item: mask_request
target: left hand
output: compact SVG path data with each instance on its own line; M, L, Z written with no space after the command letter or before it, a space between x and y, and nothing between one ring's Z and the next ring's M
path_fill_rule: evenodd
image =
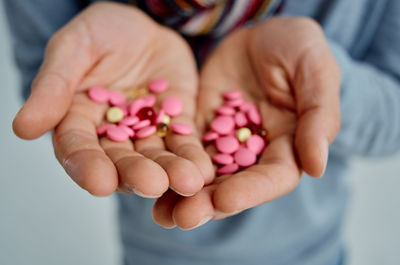
M257 104L262 115L263 125L270 133L268 145L257 164L235 174L218 177L211 185L205 187L193 197L182 198L170 191L159 198L154 207L153 214L155 221L161 225L171 227L174 223L183 229L191 229L199 226L211 219L216 220L230 216L249 208L271 201L288 193L297 187L303 170L315 178L322 175L326 167L329 145L337 135L340 125L339 97L340 83L340 74L336 63L329 49L321 29L313 20L302 18L272 18L252 28L241 29L228 36L211 55L202 70L200 79L199 112L199 126L204 129L214 116L214 111L221 103L222 94L227 90L240 89L246 99Z

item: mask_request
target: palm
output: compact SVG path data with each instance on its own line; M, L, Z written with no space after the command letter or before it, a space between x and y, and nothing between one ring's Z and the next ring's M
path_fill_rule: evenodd
M216 178L213 183L191 198L181 198L175 206L171 213L174 221L182 228L188 228L193 227L206 217L211 216L216 220L274 199L288 193L297 186L301 173L296 160L293 143L296 124L296 115L290 109L277 106L268 101L264 90L260 84L259 77L253 67L253 62L246 49L247 45L246 31L242 30L233 34L219 46L206 63L201 74L201 88L199 96L199 106L201 107L199 117L200 127L204 129L214 117L214 110L221 105L223 93L231 89L240 89L246 100L256 103L262 115L263 125L269 132L269 144L257 164L233 175L227 175ZM165 209L164 204L171 204L170 200L177 200L170 195L159 199L155 207Z
M159 97L158 101L167 96L175 96L180 98L184 105L183 115L174 118L194 127L195 101L197 93L197 74L195 64L189 48L178 35L154 23L139 11L116 5L99 6L82 13L72 23L81 28L83 36L90 36L89 44L81 51L86 59L85 63L93 66L82 77L73 96L72 104L64 118L55 129L53 141L57 157L68 173L78 184L93 194L104 195L113 192L117 187L124 192L132 192L151 197L158 197L170 187L181 194L191 195L199 190L205 182L210 182L212 177L212 165L195 134L190 136L169 135L163 140L155 135L142 140L122 142L118 143L105 139L98 140L94 129L103 121L105 106L91 102L85 93L88 88L99 85L126 93L156 78L166 78L170 85L170 89Z

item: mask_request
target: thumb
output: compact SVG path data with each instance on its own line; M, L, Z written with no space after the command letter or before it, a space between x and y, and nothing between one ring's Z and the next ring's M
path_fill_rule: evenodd
M84 34L81 26L72 22L54 35L50 40L47 47L44 60L39 72L34 81L31 88L31 95L16 116L13 122L13 129L15 134L22 139L34 139L42 135L56 126L64 116L69 108L74 93L78 84L91 66L90 51L90 39L88 34Z

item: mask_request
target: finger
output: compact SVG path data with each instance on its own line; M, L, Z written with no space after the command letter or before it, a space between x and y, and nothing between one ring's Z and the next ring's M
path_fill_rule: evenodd
M55 154L58 160L68 174L77 184L90 193L96 196L104 196L112 194L116 189L118 185L118 175L113 163L107 156L99 145L95 127L95 124L101 120L102 111L89 103L86 105L78 104L78 106L72 107L68 114L56 128L53 135L53 142ZM78 96L77 100L80 100Z
M173 133L168 134L165 138L166 148L176 155L190 161L195 165L202 176L205 184L211 183L215 176L214 172L215 172L210 158L205 151L203 146L199 139L200 137L195 129L194 132L193 130L193 134L185 136ZM194 128L196 128L192 119L184 115L174 118L172 122L180 122L188 125Z
M157 200L153 207L152 214L153 220L159 225L165 228L171 229L172 228L176 227L175 223L172 216L173 210L177 201L182 197L173 191L169 190L161 197L157 199Z
M323 175L328 159L328 151L329 145L335 138L340 128L340 74L337 65L327 47L319 52L312 52L303 57L303 59L296 70L294 88L297 104L297 111L299 119L297 124L295 144L302 166L307 173L314 177L318 177Z
M122 142L114 142L103 136L99 142L107 155L113 162L118 172L119 178L119 185L122 190L126 190L134 193L142 197L149 198L159 198L168 188L169 183L167 174L158 164L153 161L134 151L133 144L130 140Z
M167 173L169 181L169 187L182 196L191 196L200 190L204 184L204 180L198 168L193 163L170 152L165 150L164 142L161 138L155 135L153 135L147 138L138 140L135 141L135 150L141 154L159 164L164 170Z
M212 195L216 188L216 185L211 185L206 187L205 187L199 192L193 196L183 198L177 202L173 211L173 219L176 225L180 228L184 230L188 230L193 229L205 224L209 221L214 217L215 213L212 200Z
M197 110L196 105L196 92L197 88L190 90L183 84L178 81L172 80L168 91L159 97L160 102L167 97L178 97L183 103L183 112L178 116L173 118L171 122L180 122L190 126L193 130L192 135L181 135L174 133L169 133L165 138L166 148L176 155L189 161L196 166L202 177L205 184L211 183L214 177L214 169L211 161L204 149L196 126L194 121Z
M48 45L46 51L44 60L40 70L32 85L32 89L30 97L15 118L13 124L13 128L16 135L24 139L35 139L54 127L59 123L66 113L69 107L76 87L90 67L92 63L92 58L90 58L90 40L87 33L84 28L73 22L72 22L53 36Z
M256 206L283 196L293 190L298 184L300 177L300 171L296 163L291 136L287 135L282 135L269 144L260 159L258 164L229 177L224 181L219 184L213 196L213 200L216 210L225 213L234 214L243 210Z

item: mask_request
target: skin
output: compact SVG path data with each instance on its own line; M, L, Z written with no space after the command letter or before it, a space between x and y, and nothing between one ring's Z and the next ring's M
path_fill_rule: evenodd
M16 135L24 139L34 139L53 129L53 144L56 157L71 178L84 189L96 196L110 195L117 190L121 192L135 192L145 197L159 197L170 188L183 195L192 195L200 190L204 184L211 182L214 175L211 162L202 145L196 132L189 136L169 135L164 141L156 136L137 141L113 142L105 138L98 140L95 129L103 120L106 104L96 104L87 98L87 90L94 86L100 86L121 91L125 93L156 78L165 78L169 81L170 89L158 97L158 102L168 96L178 96L185 106L182 115L173 119L195 127L194 120L198 82L198 76L194 60L189 47L178 34L155 23L146 15L137 9L123 5L110 3L92 4L52 37L47 47L44 62L32 86L32 94L15 118L13 128Z
M231 89L241 89L245 99L257 104L261 113L264 127L270 131L269 143L257 164L235 174L218 177L215 181L190 198L183 198L170 193L158 199L153 211L153 217L158 224L167 227L177 225L183 229L192 229L201 225L210 219L217 220L236 214L242 211L273 200L290 192L296 188L300 180L303 170L310 175L316 177L322 176L327 162L328 146L334 139L339 130L340 124L339 98L340 76L338 67L328 47L321 29L314 21L304 18L274 18L248 29L241 29L229 35L209 57L202 70L200 77L199 109L198 118L199 127L204 129L214 117L214 110L222 103L222 94Z
M56 157L72 179L84 189L96 196L106 196L116 191L133 193L146 197L160 197L153 207L153 217L156 223L167 228L178 226L183 229L193 229L212 219L221 219L287 194L297 186L303 170L315 177L322 176L327 162L328 146L336 136L340 125L339 102L340 73L318 25L309 19L299 18L274 18L250 28L238 30L229 35L210 56L199 75L189 47L181 37L172 31L157 24L138 9L113 3L98 3L90 6L52 37L47 47L44 62L32 86L31 96L15 118L13 128L16 135L24 139L34 139L49 131L53 131L53 143ZM192 136L169 135L163 140L155 136L133 142L113 142L105 138L98 139L95 130L102 121L106 106L91 102L87 96L88 88L99 85L127 93L133 89L161 76L169 81L171 89L159 96L158 101L168 96L178 96L184 103L184 113L175 119L190 125L196 130ZM204 150L199 138L213 117L213 111L221 102L221 95L229 89L241 89L246 99L257 104L263 117L263 123L270 133L270 143L257 164L240 173L214 178L214 169L208 154L216 150Z

